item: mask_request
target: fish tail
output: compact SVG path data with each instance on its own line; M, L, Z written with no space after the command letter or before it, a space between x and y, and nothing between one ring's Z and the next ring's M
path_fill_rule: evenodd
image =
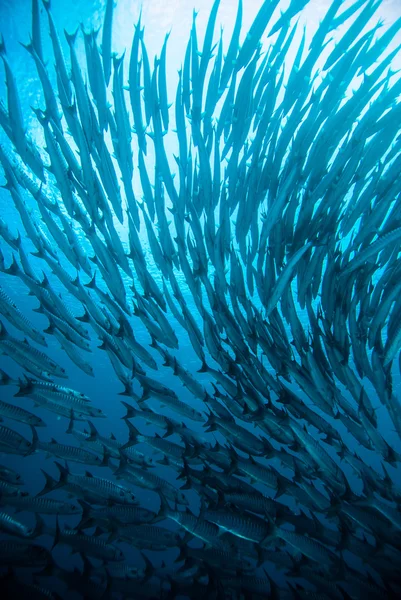
M0 32L0 56L5 56L6 54L6 50L3 36Z
M125 49L124 52L119 57L116 52L112 54L113 63L113 67L116 72L119 69L120 65L124 58L125 54Z
M3 339L3 340L7 338L8 337L8 333L2 321L0 321L0 340Z
M134 407L123 401L121 403L123 404L127 411L126 415L123 416L122 419L127 419L135 417L136 413L136 409ZM124 393L123 391L122 396Z
M160 499L160 507L159 511L157 515L158 518L167 518L168 514L172 511L171 510L168 503L166 498L161 488L159 488L155 490L158 494Z
M209 368L206 362L207 361L203 361L202 366L197 372L199 373L203 373L208 372Z
M32 42L31 38L27 45L25 43L19 42L21 46L27 50L31 56L34 56L35 52Z
M20 271L20 269L15 259L15 258L14 254L12 257L12 261L9 267L3 270L4 273L12 275L18 275L18 274Z
M87 440L89 442L96 442L99 436L98 432L96 428L91 421L88 420L87 422L90 428L90 435Z
M96 289L96 274L95 272L92 278L88 283L84 284L84 286L89 288L92 289Z
M88 312L85 307L84 310L84 314L81 316L76 316L75 318L79 321L85 323L91 322L90 321L90 317Z
M5 385L9 384L12 380L11 378L6 372L1 369L0 370L0 385Z
M39 440L36 430L37 429L33 426L31 426L32 439L31 448L31 453L35 452L36 449L38 444Z
M41 470L46 480L44 488L35 496L39 497L46 494L51 491L52 491L58 487L58 482L50 475L42 469Z
M90 520L90 513L91 507L88 503L81 499L77 499L77 502L81 508L82 509L81 520L77 526L77 529L81 529L84 524L87 525L89 520Z
M51 550L59 543L60 539L60 534L59 517L60 516L56 515L56 528L54 538L52 545Z
M77 35L79 28L78 26L75 31L72 34L68 33L64 28L64 33L67 41L70 46L70 47L74 45Z
M68 427L66 431L67 434L73 434L74 432L74 412L72 408L71 411L69 423Z
M23 397L27 395L32 388L32 384L29 380L23 381L20 380L18 383L19 389L14 395L14 397Z
M57 481L56 483L56 487L52 489L57 489L58 487L62 487L67 481L68 473L69 475L69 470L67 466L65 467L58 462L56 460L54 463L59 471L60 478L58 483Z
M131 423L127 420L126 423L128 427L129 431L129 439L127 443L122 446L121 450L123 450L132 446L138 443L138 436L140 436L140 434L136 427Z
M39 514L36 514L36 523L34 529L32 533L29 537L35 538L47 533L47 528L43 519Z

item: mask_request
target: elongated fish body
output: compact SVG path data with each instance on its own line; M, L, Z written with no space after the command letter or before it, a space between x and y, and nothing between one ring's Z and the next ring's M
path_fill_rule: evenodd
M4 100L0 99L1 163L5 184L0 196L0 348L5 370L0 370L0 505L0 566L4 567L0 587L7 597L57 598L60 592L85 597L287 598L400 597L401 495L397 479L400 464L401 410L398 385L401 372L401 132L399 15L389 23L381 0L331 0L317 23L305 18L314 7L306 0L263 0L251 16L252 6L239 0L228 32L227 3L212 0L207 14L194 10L181 57L175 53L180 15L174 15L171 30L164 30L172 8L166 5L153 19L154 2L139 10L133 20L122 5L106 0L103 15L89 17L61 42L56 27L74 27L73 3L70 22L55 22L49 0L32 0L31 33L25 36L24 50L0 36L0 62L5 74ZM48 465L41 491L33 490L42 460ZM33 570L32 583L19 580L19 566ZM130 33L127 60L122 42L121 23ZM6 37L10 11L3 11ZM280 570L280 579L270 577L272 567Z
M127 465L123 462L115 473L118 477L128 478L129 481L135 485L152 490L157 491L161 489L166 498L181 504L187 505L188 501L184 494L171 485L156 474L149 470L141 469L134 465Z
M0 479L0 491L3 497L8 497L23 496L24 494L17 485L12 484Z
M0 311L10 322L36 342L43 346L47 345L44 337L28 320L6 293L4 289L0 287Z
M117 533L120 539L128 541L131 543L142 545L143 548L151 550L164 550L176 546L181 539L179 534L163 528L151 525L144 524L142 525L133 525L122 527Z
M53 456L57 458L94 466L102 466L102 459L100 456L86 450L72 446L57 443L53 438L50 442L37 441L36 449L43 452L48 456Z
M16 394L18 395L31 397L38 405L58 413L59 414L71 418L71 411L73 411L75 416L81 420L84 415L87 417L103 417L104 415L100 409L93 407L89 404L79 402L75 400L69 401L62 397L51 397L41 392L36 392L32 391L27 394L23 391Z
M84 499L86 494L90 497L98 500L97 504L108 504L111 500L121 504L131 504L134 500L134 496L126 487L116 484L108 480L91 476L90 474L84 475L77 475L73 474L56 462L58 468L60 473L60 481L54 485L58 487L64 486L68 489L73 491L80 497ZM45 489L44 494L51 490L51 486L49 489Z
M71 418L71 414L72 408L52 401L40 394L32 393L30 396L34 403L35 407L40 407L45 409L58 415L58 418L62 417ZM85 412L73 411L74 420L81 421L85 421L88 416L91 416L92 418L97 417L106 416L101 413L98 413L99 409L91 409L90 411L86 410Z
M28 495L14 495L12 496L2 495L2 503L6 506L13 507L18 512L27 511L40 514L56 515L58 514L71 515L80 514L80 510L79 507L71 503L61 501L47 498Z
M78 347L88 352L92 351L91 350L90 345L86 338L82 337L79 333L66 322L50 312L44 308L43 311L46 315L49 321L50 325L44 332L50 333L54 332L54 329L58 329L63 335L68 340Z
M60 377L66 377L64 368L58 365L48 356L31 345L26 341L21 341L8 335L3 325L2 324L0 346L4 347L14 355L23 359L32 364L39 370L46 373L52 373L52 375Z
M220 528L234 535L247 540L255 542L262 542L268 534L269 527L264 520L249 513L240 513L236 511L231 511L227 510L217 511L207 510L205 513L205 519L216 524Z
M22 523L4 512L0 512L0 527L2 531L16 535L23 538L27 538L32 536L33 530L27 527Z
M11 453L20 453L23 455L31 453L34 450L33 445L20 434L13 430L5 426L0 424L0 442L3 452L8 452L8 448Z
M10 560L14 564L21 566L28 564L38 567L45 567L49 559L49 551L43 547L37 544L27 544L18 539L13 538L2 541L0 552L0 561L2 565L6 565Z
M23 484L23 480L21 476L16 472L3 465L0 465L0 479L13 485L21 485Z
M47 425L41 418L18 406L7 403L0 401L0 415L4 417L30 425L37 427L43 427Z
M216 547L220 549L224 549L224 544L220 538L219 540L219 530L217 526L203 518L203 514L197 517L186 511L175 511L171 510L167 507L163 507L163 516L167 517L180 525L188 532L198 539L205 543L210 547Z
M153 522L156 516L156 513L147 509L133 505L117 505L106 507L93 508L80 501L80 503L83 508L83 512L82 519L90 518L97 522L100 520L110 521L111 520L115 520L120 523L131 524L137 524Z
M1 38L0 43L1 56L4 64L6 75L8 98L8 109L10 117L10 123L14 142L18 151L24 154L26 142L25 137L25 129L19 97L14 76L6 55L6 52L3 38Z
M121 550L117 546L108 543L99 537L82 534L74 530L67 529L61 530L58 527L55 533L55 544L65 544L71 547L74 552L83 552L88 555L97 558L115 561L120 561L124 560L124 556Z

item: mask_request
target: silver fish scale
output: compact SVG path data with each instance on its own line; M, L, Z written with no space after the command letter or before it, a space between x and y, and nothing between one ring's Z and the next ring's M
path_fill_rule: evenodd
M268 524L265 524L262 519L259 519L251 515L247 515L243 513L238 514L233 511L211 511L207 510L204 515L205 519L234 534L249 540L257 542L262 540L266 537L269 528Z
M83 476L73 475L69 474L68 477L68 482L78 487L82 487L88 490L118 501L123 503L126 495L130 496L131 494L129 490L109 480Z

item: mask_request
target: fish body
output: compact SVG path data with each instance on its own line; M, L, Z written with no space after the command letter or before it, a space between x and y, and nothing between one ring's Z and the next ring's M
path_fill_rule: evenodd
M381 0L331 1L312 33L309 22L299 29L308 0L263 0L242 36L245 4L239 0L232 33L215 29L224 3L214 0L209 14L194 13L178 76L171 69L174 30L161 32L158 52L151 65L144 10L137 15L128 59L113 52L121 6L114 15L114 0L105 1L101 33L91 22L66 35L70 65L65 63L49 0L43 2L55 63L48 59L39 2L32 0L32 34L26 47L29 85L39 82L32 114L24 112L23 84L16 76L14 56L0 35L0 62L5 74L4 102L0 100L0 125L7 139L0 146L0 160L5 180L0 228L0 352L11 365L0 371L0 453L18 463L18 472L0 465L0 565L8 569L0 583L7 596L53 598L52 580L85 597L284 598L400 597L401 523L397 482L401 420L398 379L401 372L401 174L401 81L398 71L400 18L389 25L376 18ZM80 555L79 568L69 572L55 563L50 551L38 545L45 533L52 548L61 543ZM35 496L27 491L41 459L56 467L59 479L44 471L45 486ZM30 584L19 581L13 572L20 567L41 568ZM67 437L41 437L57 418ZM120 541L138 551L138 565L125 560ZM38 324L25 316L25 293L32 297ZM53 514L75 517L72 528L49 521ZM282 572L280 586L269 576L272 566ZM25 526L24 515L35 515L35 527ZM121 409L124 427L112 422ZM206 16L204 37L200 37L200 19ZM162 565L152 552L165 552ZM8 280L16 294L8 298Z

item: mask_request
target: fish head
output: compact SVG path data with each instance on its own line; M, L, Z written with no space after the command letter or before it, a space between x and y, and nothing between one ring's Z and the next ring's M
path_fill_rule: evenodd
M140 580L144 579L146 575L145 570L146 569L139 569L135 567L132 567L127 570L126 575L129 578Z
M205 420L205 416L201 412L194 409L193 408L192 413L194 420L198 421L199 422L204 422Z
M23 480L20 474L18 473L14 473L11 475L10 473L9 477L9 481L10 483L19 484L23 484Z
M25 456L31 454L35 451L35 444L34 444L27 440L22 440L19 446L19 449L21 453Z
M136 499L134 494L129 490L121 489L119 493L122 502L125 503L129 504L136 503Z
M80 507L71 502L67 502L65 506L66 511L68 511L68 514L73 515L78 514L82 514L82 511Z
M114 554L114 560L118 561L122 561L125 560L125 557L121 549L117 548L116 547Z
M177 491L175 495L175 498L177 503L185 506L189 506L189 502L184 494L184 493Z
M93 407L90 411L91 415L89 416L100 418L98 417L104 418L105 416L101 409L98 409Z
M34 537L35 532L35 528L33 527L26 527L25 530L25 537Z

